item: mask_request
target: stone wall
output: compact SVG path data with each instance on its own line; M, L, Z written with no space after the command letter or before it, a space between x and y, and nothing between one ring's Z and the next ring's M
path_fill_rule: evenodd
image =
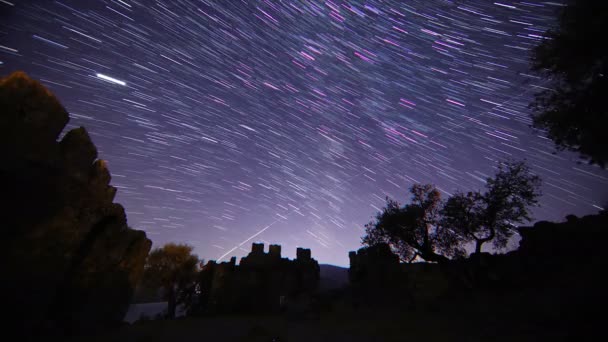
M357 251L351 251L349 254L350 265L349 272L349 278L352 283L364 283L372 287L388 287L396 282L396 278L401 272L399 258L392 252L387 244L379 244L374 246L361 248Z
M89 329L103 327L120 322L126 311L133 291L142 274L144 262L151 245L144 232L130 229L122 206L112 202L117 191L110 184L111 177L106 162L97 158L97 150L85 129L81 127L69 131L57 142L70 117L56 98L38 82L20 71L0 80L0 177L3 181L1 221L4 244L0 257L3 273L1 293L3 305L15 313L13 327L26 331Z
M196 311L203 313L235 313L239 312L252 313L277 312L310 299L317 289L319 281L319 266L316 260L311 257L310 250L298 248L297 257L294 261L281 257L281 247L277 245L270 245L268 254L264 252L264 244L253 243L251 252L247 256L242 258L238 266L234 257L230 262L218 263L210 260L202 269L199 282L201 293Z
M397 255L395 255L387 244L380 244L361 248L357 251L351 251L349 254L350 263L349 274L349 279L351 287L352 303L356 308L375 307L390 307L392 306L404 308L411 305L412 300L410 291L406 291L407 287L407 278Z

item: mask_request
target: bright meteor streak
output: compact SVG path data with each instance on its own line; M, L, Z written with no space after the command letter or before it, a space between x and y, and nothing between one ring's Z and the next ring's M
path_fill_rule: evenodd
M262 233L273 225L279 221L277 220L276 220L265 227L236 246L218 258L218 262L220 261L228 255L238 248L242 246L249 241Z
M126 83L123 81L98 73L96 76L101 79L108 81L112 83L118 84L124 86L126 86Z

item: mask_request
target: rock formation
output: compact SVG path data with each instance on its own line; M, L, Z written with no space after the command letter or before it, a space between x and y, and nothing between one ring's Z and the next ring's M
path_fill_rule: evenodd
M202 269L199 282L201 293L198 306L199 312L212 313L233 313L237 312L258 313L278 312L284 309L291 309L298 307L304 310L311 305L312 295L317 291L319 280L319 266L317 261L311 257L310 249L297 248L297 257L294 261L281 257L281 245L270 245L268 254L264 252L264 244L253 243L251 252L247 256L242 258L238 267L234 256L229 262L219 263L212 261L208 262Z
M401 305L405 308L436 306L450 298L464 298L472 294L483 294L489 298L498 298L504 294L524 293L532 298L549 302L561 309L566 308L587 313L595 312L606 303L605 289L608 285L599 272L608 266L608 252L604 245L608 238L608 212L604 211L596 215L591 215L580 218L570 215L566 222L556 223L541 221L530 227L519 227L521 237L519 249L505 254L491 254L487 253L473 254L467 259L454 260L441 264L425 263L399 264L399 260L384 243L349 253L350 261L349 276L355 304L367 301L366 305L396 306ZM402 299L401 304L391 298Z
M351 286L352 303L356 308L363 307L377 307L398 306L402 307L410 305L411 300L410 292L402 290L407 287L406 282L406 278L397 255L393 253L387 244L379 244L373 246L360 248L358 251L351 251L349 254L350 263L349 274L349 279Z
M369 247L360 248L358 251L351 251L349 254L350 263L349 278L352 283L358 283L362 282L369 283L368 285L372 287L383 287L388 286L395 281L395 274L400 272L400 265L399 258L391 250L387 244L380 244Z
M15 320L13 327L25 331L72 330L104 327L121 321L127 309L131 295L142 273L144 262L151 245L144 232L130 229L122 206L113 202L117 189L109 185L111 178L106 162L97 158L97 150L85 129L81 127L69 131L57 141L69 118L68 113L54 96L38 82L21 72L16 72L0 81L0 177L3 181L1 221L4 244L0 257L3 273L2 289L3 305L13 311Z

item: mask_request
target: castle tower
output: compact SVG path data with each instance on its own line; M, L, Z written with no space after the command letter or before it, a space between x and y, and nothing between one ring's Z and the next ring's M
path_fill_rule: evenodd
M297 248L296 254L297 258L295 258L299 261L309 261L311 258L311 250L309 249L301 248Z
M269 246L269 253L272 259L280 259L281 257L281 246L279 245L274 244Z
M251 253L254 254L264 254L264 243L253 243L252 246Z

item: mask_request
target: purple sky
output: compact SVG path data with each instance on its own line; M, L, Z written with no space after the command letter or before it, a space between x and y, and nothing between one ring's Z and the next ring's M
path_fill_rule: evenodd
M116 201L125 205L131 227L145 230L156 245L171 241L191 243L201 258L210 259L247 254L253 241L282 244L284 256L293 257L298 246L311 248L313 256L322 263L348 265L347 251L359 248L364 225L383 204L386 194L403 202L409 197L406 189L415 182L435 184L446 197L455 191L481 188L498 160L527 158L531 168L544 179L542 206L535 211L535 219L562 220L566 214L593 214L608 202L608 173L596 167L578 164L575 154L555 153L552 143L530 128L528 104L532 94L548 84L528 72L528 52L555 21L556 3L541 1L282 1L146 1L142 0L72 1L40 1L0 0L0 72L5 75L20 68L52 90L71 114L70 127L86 126L113 175L112 184L119 189Z

